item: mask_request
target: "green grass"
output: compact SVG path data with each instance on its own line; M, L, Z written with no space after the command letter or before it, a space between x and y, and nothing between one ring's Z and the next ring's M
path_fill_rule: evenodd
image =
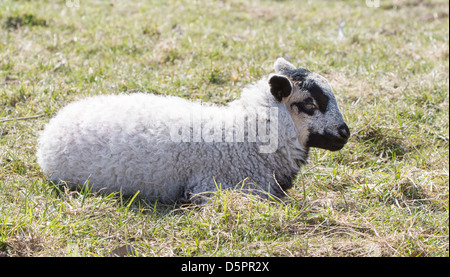
M449 26L448 1L382 1L379 8L366 7L365 1L171 1L80 1L79 8L66 6L66 1L21 1L4 0L0 4L0 256L107 256L127 248L137 256L449 256L448 210L449 196ZM237 98L244 86L272 72L273 61L279 56L289 57L292 63L319 73L330 80L352 134L349 144L338 153L312 149L310 160L297 179L285 202L265 201L235 192L219 191L209 204L202 207L161 205L136 198L96 194L89 191L72 191L53 185L46 181L36 162L36 139L48 120L67 103L86 96L100 94L116 94L133 91L175 95L222 104ZM344 37L338 37L338 26L342 21Z

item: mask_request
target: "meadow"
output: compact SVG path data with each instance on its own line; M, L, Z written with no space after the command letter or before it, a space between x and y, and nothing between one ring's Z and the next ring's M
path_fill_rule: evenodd
M260 256L380 256L449 257L449 2L441 0L322 1L224 0L175 1L171 0L98 1L60 0L0 0L0 256ZM92 95L142 92L176 96L223 105L237 98L244 87L273 72L273 62L280 56L288 59L295 65L319 73L329 80L351 132L349 143L339 152L312 149L308 163L296 178L294 186L283 201L264 200L234 191L218 191L208 204L200 207L189 205L165 205L149 202L139 197L122 197L121 193L105 195L86 190L74 191L48 182L36 162L36 146L39 133L52 116L71 101Z

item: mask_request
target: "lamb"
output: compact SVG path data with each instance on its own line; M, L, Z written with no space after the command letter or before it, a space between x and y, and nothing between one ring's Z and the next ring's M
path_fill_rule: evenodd
M347 143L350 132L339 109L331 87L325 78L302 68L297 68L282 58L278 58L274 64L275 72L243 90L241 97L225 106L198 103L177 97L146 94L142 93L98 96L81 100L70 104L64 108L47 124L38 141L37 159L42 171L52 181L65 183L71 186L81 186L88 182L94 189L133 195L138 192L148 200L166 203L194 201L204 203L205 199L201 195L215 192L217 188L249 190L259 195L283 198L286 190L292 187L294 179L300 168L307 160L309 148L314 147L335 151L340 150Z

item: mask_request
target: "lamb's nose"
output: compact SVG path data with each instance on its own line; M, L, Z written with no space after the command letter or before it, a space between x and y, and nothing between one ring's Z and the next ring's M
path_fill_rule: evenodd
M344 122L344 124L340 126L338 132L341 137L347 140L350 136L350 131L347 125Z

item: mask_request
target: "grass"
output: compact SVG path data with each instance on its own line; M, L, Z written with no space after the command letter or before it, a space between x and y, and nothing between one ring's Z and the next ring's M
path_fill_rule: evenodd
M59 1L21 1L3 0L0 7L0 256L101 256L130 254L140 256L449 256L448 228L449 178L448 154L449 148L449 1L380 1L380 7L367 7L363 1L194 1L80 1L78 7ZM93 193L89 190L71 191L51 184L45 180L36 162L36 138L48 120L67 103L89 95L144 91L224 104L238 97L243 87L272 72L272 65L277 56L289 57L292 63L322 74L330 80L352 134L349 144L338 153L312 149L309 164L301 171L285 202L265 201L235 192L219 191L209 204L202 207L172 206L150 203L138 197L125 198L118 194L105 195ZM343 36L337 34L341 23Z

